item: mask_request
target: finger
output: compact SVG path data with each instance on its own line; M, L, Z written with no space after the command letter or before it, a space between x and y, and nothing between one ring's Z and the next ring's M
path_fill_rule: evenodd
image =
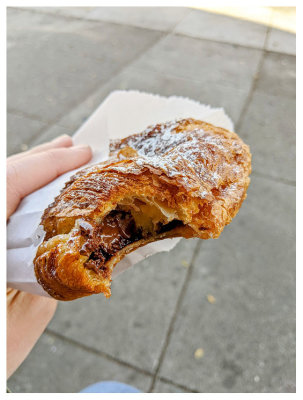
M83 146L81 145L68 148L57 148L46 151L40 153L36 153L7 164L7 217L9 217L16 209L23 197L44 186L65 172L72 170L88 162L91 158L92 152L89 146Z
M31 149L11 156L7 158L8 163L9 162L17 160L29 155L37 153L48 150L53 148L68 147L72 146L73 142L71 137L67 135L63 135L54 139L53 141L49 142L36 146Z

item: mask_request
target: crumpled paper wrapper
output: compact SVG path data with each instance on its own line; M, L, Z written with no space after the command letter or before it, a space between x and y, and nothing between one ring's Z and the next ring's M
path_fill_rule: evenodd
M94 155L89 164L93 164L105 160L108 156L110 139L118 139L143 130L149 125L168 121L176 119L193 117L233 131L233 124L222 108L214 108L183 97L166 97L135 91L115 91L110 94L73 136L74 144L87 144L92 147ZM61 176L49 184L24 198L16 211L10 218L7 228L7 286L24 291L50 297L37 282L35 277L33 263L37 248L42 241L44 234L43 227L39 225L43 211L52 202L71 175L78 170L73 170ZM115 266L113 274L113 278L146 257L161 251L170 251L181 238L175 238L148 244L128 255Z

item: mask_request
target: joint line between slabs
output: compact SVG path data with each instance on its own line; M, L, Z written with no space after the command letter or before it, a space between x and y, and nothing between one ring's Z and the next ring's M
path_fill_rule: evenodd
M54 121L48 122L48 126L46 128L42 133L42 134L56 125L68 130L77 130L82 124L76 128L73 128L68 126L64 126L64 124L60 124L60 121L65 117L74 111L77 107L81 107L81 104L85 103L91 96L93 96L105 86L118 77L122 73L124 69L126 69L131 66L134 62L146 52L150 50L154 46L167 37L169 33L164 34L158 39L145 48L140 52L132 59L130 61L119 68L117 72L105 82L101 84L98 88L93 90L76 104L72 105L66 112L58 116ZM108 95L102 99L102 103L103 102Z
M83 350L93 354L97 356L102 357L108 360L116 363L122 366L126 367L150 377L152 376L152 373L139 367L122 360L102 351L96 349L92 347L86 345L78 341L65 336L52 330L53 329L46 328L45 333L49 335L57 338L72 345L82 349Z
M178 313L180 309L182 302L186 292L190 277L192 273L193 267L195 261L201 246L201 242L199 241L196 246L193 253L192 259L179 295L177 301L170 323L167 332L165 339L155 371L153 377L150 387L148 392L152 392L154 388L161 367L164 360L165 356L170 340Z
M35 6L29 7L15 7L8 7L18 11L28 12L29 13L49 16L55 18L59 18L67 20L72 20L94 24L109 24L122 26L126 26L132 28L150 31L153 32L161 32L165 34L172 32L171 29L162 31L162 30L157 29L149 27L144 27L135 25L131 25L124 22L119 22L112 20L105 20L89 18L79 16L63 14L53 13L49 11L39 10ZM181 18L183 19L185 17L185 16ZM90 7L93 8L95 7Z
M164 377L160 376L158 376L158 380L164 383L166 383L176 387L180 389L184 390L189 393L200 393L197 390L190 388L182 384L174 382L174 381Z
M258 80L263 66L266 53L265 49L267 44L269 34L270 30L270 28L268 25L266 32L266 34L262 51L260 59L255 73L254 76L251 87L245 102L241 111L240 116L235 126L235 130L238 132L242 125L244 120L244 118L251 103L253 95L255 91Z

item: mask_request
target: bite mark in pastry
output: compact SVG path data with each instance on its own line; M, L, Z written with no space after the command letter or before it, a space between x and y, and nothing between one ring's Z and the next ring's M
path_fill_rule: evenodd
M148 127L145 131L111 143L111 157L106 161L84 169L73 176L53 203L45 210L41 222L46 233L43 243L38 248L34 263L37 280L49 294L60 300L69 300L102 292L107 297L111 295L110 285L113 268L126 254L150 242L167 238L180 237L217 238L225 227L237 213L246 195L251 169L251 155L248 147L236 134L204 122L192 119L185 119Z

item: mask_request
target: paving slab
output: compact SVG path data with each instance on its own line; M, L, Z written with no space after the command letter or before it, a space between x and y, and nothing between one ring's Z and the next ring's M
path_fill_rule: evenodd
M14 114L7 112L7 156L17 153L26 149L24 146L27 146L30 141L38 135L45 129L47 125L40 121L29 118L24 116Z
M293 33L288 32L281 30L273 28L270 29L267 41L267 43L265 47L267 50L282 53L293 55L296 55L296 35Z
M147 391L151 380L150 376L146 375L101 356L85 350L51 335L44 333L29 356L12 377L8 381L8 386L12 392L19 393L76 393L88 386L99 381L112 380L119 381L134 386L143 391Z
M156 71L161 74L187 79L192 79L206 85L210 84L214 84L231 87L240 90L249 90L251 85L251 81L255 73L262 54L260 50L241 47L235 45L212 42L204 40L186 37L179 35L169 35L156 44L149 50L139 57L137 61L133 62L132 66L146 71L147 80L150 71Z
M213 40L217 41L262 49L264 45L267 31L267 26L247 21L218 14L206 12L198 10L193 10L175 27L174 32L197 38Z
M242 139L250 145L252 154L252 163L253 171L277 179L286 180L294 183L296 178L295 167L296 147L295 124L296 104L295 100L288 97L266 95L261 93L257 90L254 94L242 124L238 132Z
M265 53L260 73L259 74L256 85L256 89L258 93L263 93L269 95L277 96L287 97L294 99L296 98L296 58L288 55L275 53Z
M239 214L218 240L210 240L203 242L177 319L160 374L166 378L202 392L276 392L293 391L295 386L295 189L288 185L254 176L246 199Z
M152 372L158 360L167 331L187 270L183 264L189 263L197 240L187 240L183 239L170 253L163 252L146 259L116 278L112 284L112 296L109 300L100 295L96 295L71 302L61 302L55 316L49 327L52 330L127 362Z
M66 18L21 10L9 9L7 23L10 45L7 58L8 64L8 107L37 117L42 120L55 122L59 118L83 100L99 86L103 84L116 74L128 63L158 40L162 36L159 32L109 23L78 20L69 20L67 24Z

